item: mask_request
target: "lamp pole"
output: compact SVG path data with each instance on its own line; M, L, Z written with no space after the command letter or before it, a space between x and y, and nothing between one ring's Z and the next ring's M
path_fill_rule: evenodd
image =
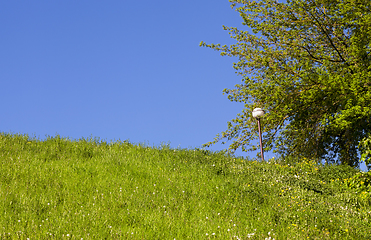
M260 143L261 157L262 161L264 161L264 157L262 141L261 127L260 122L260 116L261 118L264 114L264 111L260 108L255 108L252 113L253 117L257 119L258 124L259 136Z

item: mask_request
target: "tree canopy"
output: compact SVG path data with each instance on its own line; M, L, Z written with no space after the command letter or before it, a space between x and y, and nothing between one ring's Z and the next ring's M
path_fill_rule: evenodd
M266 113L262 120L263 141L264 149L273 151L283 156L294 155L334 163L348 164L355 167L359 166L359 157L362 152L366 163L370 163L370 154L366 154L368 144L359 144L370 138L371 128L370 118L371 114L371 47L370 43L371 33L371 0L288 0L284 2L273 0L230 0L232 7L239 13L243 20L243 29L234 27L223 27L237 43L230 45L208 44L201 41L200 45L220 51L222 56L238 57L238 62L234 62L234 68L243 80L232 89L224 89L230 100L244 103L244 110L228 123L228 129L217 136L214 141L204 144L209 146L217 142L234 141L229 147L230 153L241 147L243 151L256 150L256 146L251 143L258 137L256 121L250 114L255 107L262 107Z

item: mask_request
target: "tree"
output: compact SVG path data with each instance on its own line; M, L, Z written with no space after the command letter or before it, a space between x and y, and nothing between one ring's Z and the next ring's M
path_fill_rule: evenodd
M214 141L204 144L208 146L220 141L233 140L228 150L233 153L238 147L245 151L257 149L251 143L257 136L256 123L250 114L255 107L263 107L266 113L263 123L263 142L265 150L271 150L285 157L291 155L315 159L319 162L325 160L330 163L348 164L355 167L359 166L359 155L363 148L359 146L360 141L370 136L371 125L370 121L371 113L371 47L370 43L371 33L371 0L288 0L284 3L273 0L230 0L233 6L243 19L244 30L223 26L236 41L234 45L207 44L201 41L200 45L220 51L222 56L238 57L238 62L234 63L235 70L242 78L242 83L237 85L235 89L225 89L224 93L228 95L229 100L244 103L244 110L228 124L228 129L217 136ZM370 158L364 159L369 164Z

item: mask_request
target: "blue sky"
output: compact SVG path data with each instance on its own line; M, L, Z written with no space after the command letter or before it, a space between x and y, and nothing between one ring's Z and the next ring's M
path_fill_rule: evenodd
M199 47L199 42L229 44L235 43L223 29L223 25L241 27L242 20L237 12L231 9L228 0L148 1L79 0L33 1L0 1L0 54L1 100L0 131L14 133L27 134L43 139L47 136L59 135L73 139L96 137L107 141L128 140L133 143L142 143L152 146L160 146L163 142L174 148L194 148L212 140L219 133L227 129L227 122L244 109L242 104L230 102L222 92L223 88L232 88L241 81L232 68L234 59L221 56L211 49ZM216 144L211 150L223 150L227 145ZM240 150L236 155L254 157L257 153L242 154ZM274 155L267 154L268 159Z
M232 68L233 59L221 57L218 52L198 46L200 42L233 44L227 32L222 29L222 25L233 26L241 26L241 20L237 12L231 9L228 1L202 0L172 1L94 1L64 1L1 1L0 6L0 31L1 95L2 111L0 125L1 131L33 135L42 139L47 135L53 136L57 134L74 139L92 136L107 140L128 140L134 143L144 143L154 147L168 142L172 147L191 148L198 147L214 138L216 134L227 128L227 122L235 117L242 109L243 105L230 102L222 93L223 88L231 88L241 81ZM212 150L224 149L226 145L215 145Z

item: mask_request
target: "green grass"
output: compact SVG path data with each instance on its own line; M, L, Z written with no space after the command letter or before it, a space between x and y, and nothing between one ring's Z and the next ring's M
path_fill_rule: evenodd
M0 138L0 239L7 239L279 239L371 239L370 175L345 166L322 166L304 158L294 165L294 160L270 160L266 162L255 161L197 149L171 149L166 146L155 148L132 144L126 141L109 143L92 139L74 141L58 137L50 137L44 142L27 136L1 133Z

